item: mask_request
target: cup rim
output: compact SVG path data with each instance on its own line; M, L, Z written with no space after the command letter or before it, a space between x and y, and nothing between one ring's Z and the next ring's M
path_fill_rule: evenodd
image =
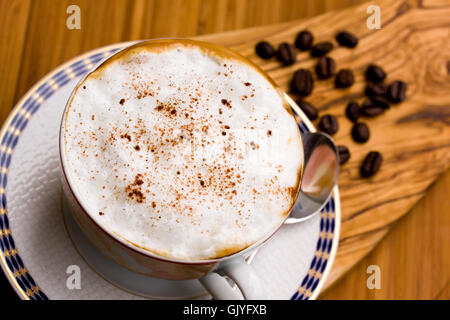
M80 79L72 91L63 110L59 133L59 152L62 176L74 199L85 215L105 234L110 238L125 248L141 255L161 261L186 265L199 265L212 264L231 259L235 257L243 255L257 248L271 238L281 227L289 216L294 206L296 201L293 201L284 218L274 230L255 242L243 249L225 256L209 259L184 260L162 256L124 239L96 221L83 203L82 198L77 190L69 173L66 155L65 137L66 119L68 110L77 91L85 80L94 72L114 58L117 58L126 51L140 46L144 46L150 43L154 44L161 43L180 43L191 44L224 52L241 60L255 69L267 79L278 93L287 107L286 109L296 122L295 117L285 97L284 91L276 84L272 78L268 75L257 65L249 59L234 51L225 47L210 43L201 41L181 38L157 38L155 39L149 39L136 42L122 48L105 58L96 65ZM300 173L297 190L294 198L297 199L300 192L303 177L304 165L304 154L302 152ZM303 141L301 137L300 129L297 127L300 137L301 148L303 149Z

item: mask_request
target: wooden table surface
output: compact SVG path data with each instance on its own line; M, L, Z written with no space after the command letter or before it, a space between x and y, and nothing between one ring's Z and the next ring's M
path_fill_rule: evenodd
M47 73L62 63L77 55L100 46L123 41L159 37L187 37L288 21L312 16L364 2L347 0L200 0L98 0L94 1L84 0L0 0L0 19L3 23L0 34L0 119L2 123L15 104L34 83ZM325 299L450 299L449 237L450 233L450 171L447 171L430 189L427 194L406 217L400 220L391 232L371 254L365 258L346 275L320 296ZM67 30L66 25L66 7L76 3L81 9L81 30ZM369 290L366 285L367 276L366 270L369 265L378 265L381 270L381 290Z

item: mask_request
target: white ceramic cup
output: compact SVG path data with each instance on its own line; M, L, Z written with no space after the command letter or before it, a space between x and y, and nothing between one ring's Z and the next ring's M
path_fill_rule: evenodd
M227 256L206 260L195 260L189 261L173 259L161 256L146 250L126 241L103 226L93 219L93 213L88 211L74 184L74 180L70 175L66 157L64 135L66 129L65 120L71 101L78 88L83 82L85 77L79 83L70 96L61 121L59 145L63 191L73 217L90 241L103 253L117 263L130 270L153 277L174 280L199 279L205 288L210 292L214 299L238 299L236 292L224 277L225 275L230 278L236 283L245 299L269 299L270 295L264 288L262 280L258 278L251 265L247 264L244 257L249 254L270 238L283 225L284 221L282 221L275 232L268 234L252 245L243 250ZM116 57L128 49L138 46L155 45L165 45L169 43L189 43L205 47L209 49L230 55L252 66L268 79L285 103L286 109L294 117L282 91L260 68L247 59L228 49L207 43L190 40L174 39L160 39L158 40L149 40L137 43L114 54L109 59ZM303 172L302 168L298 189L300 190L301 180ZM92 72L102 65L103 61L90 72Z

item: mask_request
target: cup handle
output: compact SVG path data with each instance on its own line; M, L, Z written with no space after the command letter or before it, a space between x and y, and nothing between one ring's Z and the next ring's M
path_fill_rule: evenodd
M268 297L260 279L256 274L252 266L246 263L244 257L239 256L229 261L225 261L219 268L199 279L202 284L216 300L235 300L239 298L233 289L223 276L218 273L226 275L236 283L245 299L248 300L257 300L268 299Z

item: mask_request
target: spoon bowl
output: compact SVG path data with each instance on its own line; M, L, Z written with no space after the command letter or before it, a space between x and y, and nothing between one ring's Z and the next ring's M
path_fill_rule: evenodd
M302 134L302 138L304 146L304 168L301 187L298 197L288 218L286 219L285 224L291 224L301 222L310 218L319 212L323 208L330 198L334 187L337 182L339 171L339 158L337 148L331 137L324 133L320 132L308 132Z

